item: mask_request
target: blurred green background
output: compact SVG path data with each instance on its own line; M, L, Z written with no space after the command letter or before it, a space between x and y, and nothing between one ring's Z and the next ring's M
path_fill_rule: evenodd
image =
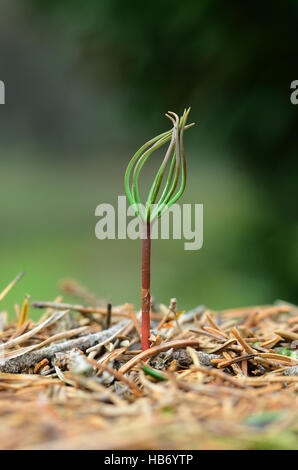
M269 3L201 0L143 2L112 0L42 0L2 0L0 6L0 78L6 84L6 104L0 107L1 182L0 187L1 253L0 292L21 269L27 274L0 306L13 314L13 304L22 302L26 293L34 300L51 300L58 295L57 281L66 277L76 278L102 298L116 305L128 301L140 306L140 241L120 240L98 241L94 235L96 206L103 202L116 204L118 195L124 195L123 179L126 166L131 156L145 141L170 127L163 114L170 109L181 113L185 106L192 105L191 117L198 125L186 134L186 146L189 177L185 193L180 202L204 203L204 245L200 251L183 251L183 241L154 241L152 249L152 293L158 301L168 304L170 297L177 297L181 310L204 304L214 309L269 303L279 298L297 303L298 237L297 199L297 139L298 107L290 103L290 83L297 78L297 46L298 4L291 1ZM153 174L143 176L150 182Z

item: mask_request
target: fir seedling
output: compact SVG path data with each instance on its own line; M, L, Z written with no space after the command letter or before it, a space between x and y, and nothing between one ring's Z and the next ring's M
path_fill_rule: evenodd
M169 111L166 115L173 123L173 128L166 132L155 137L143 145L135 154L130 161L125 174L125 188L128 199L142 225L142 343L142 349L145 350L150 347L150 307L151 303L150 288L150 280L151 270L150 266L151 250L151 227L153 222L164 214L172 204L173 204L180 198L184 191L186 183L186 161L184 149L184 131L194 124L185 125L191 108L184 111L183 115L179 118L177 114ZM153 152L169 142L169 144L164 158L152 184L146 201L145 206L141 204L138 181L140 172L146 162ZM161 191L162 181L168 169L168 172L165 185Z

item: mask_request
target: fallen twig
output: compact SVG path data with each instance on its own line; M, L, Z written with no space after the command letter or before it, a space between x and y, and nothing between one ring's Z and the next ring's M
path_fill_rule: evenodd
M31 330L3 344L2 347L5 349L10 348L27 340L33 336L37 333L49 326L61 319L68 311L66 309L65 311L59 312L54 312L51 316Z
M3 300L8 293L15 285L23 276L26 273L22 272L16 276L16 277L0 294L0 303Z
M52 302L35 301L30 304L34 308L51 308L57 310L62 310L66 309L69 310L76 311L83 314L89 314L98 313L102 315L108 315L107 309L104 307L91 307L93 306L86 307L81 305L64 303ZM128 314L123 312L116 308L113 308L110 314L128 318Z
M192 340L188 339L186 340L182 340L174 341L166 343L162 343L161 345L155 346L144 351L143 351L138 355L134 357L121 367L119 371L123 373L127 372L129 369L135 365L141 360L149 356L151 356L167 350L171 348L182 348L188 346L199 346L198 340Z
M287 340L292 341L298 340L298 334L289 330L286 330L288 331L278 329L274 331L275 334Z
M80 349L83 351L91 347L97 342L106 341L111 337L119 333L128 322L123 321L106 330L80 337L76 339L66 341L49 346L36 351L24 353L24 354L16 358L5 360L4 358L4 363L0 364L0 372L17 373L28 370L31 367L45 358L49 360L53 358L56 353L70 350L74 348Z

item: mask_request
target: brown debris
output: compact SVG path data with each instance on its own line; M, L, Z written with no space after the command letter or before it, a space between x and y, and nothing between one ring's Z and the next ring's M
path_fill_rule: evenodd
M107 323L107 309L94 295L73 280L62 287L91 304L100 306L87 307L59 302L34 302L32 306L52 309L36 324L30 318L32 310L23 315L23 320L2 321L0 333L1 352L5 351L0 360L0 411L1 449L233 449L266 448L266 441L271 448L296 448L297 412L298 363L296 341L297 308L288 304L269 305L214 312L201 307L178 316L173 304L168 313L162 308L157 308L151 325L159 328L150 332L153 345L148 351L140 352L140 317L130 304L109 308L110 314ZM72 327L61 321L67 307L75 321ZM14 286L16 279L0 296L0 301ZM97 315L102 315L105 321L99 322Z

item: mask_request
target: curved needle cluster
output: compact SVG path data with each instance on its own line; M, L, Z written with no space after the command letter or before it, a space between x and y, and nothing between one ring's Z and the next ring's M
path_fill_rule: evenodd
M173 122L173 128L166 132L155 137L143 145L135 154L132 158L127 168L125 176L125 189L129 202L133 207L136 215L145 223L151 223L157 217L163 215L166 210L180 198L184 191L186 183L186 161L184 149L184 131L195 123L185 125L191 108L187 108L180 119L174 112L169 112L165 115ZM169 141L169 145L164 158L152 184L145 206L141 204L139 193L138 179L141 170L152 153ZM166 183L162 192L158 200L163 179L168 167L169 167ZM131 174L133 170L132 182L130 185Z

